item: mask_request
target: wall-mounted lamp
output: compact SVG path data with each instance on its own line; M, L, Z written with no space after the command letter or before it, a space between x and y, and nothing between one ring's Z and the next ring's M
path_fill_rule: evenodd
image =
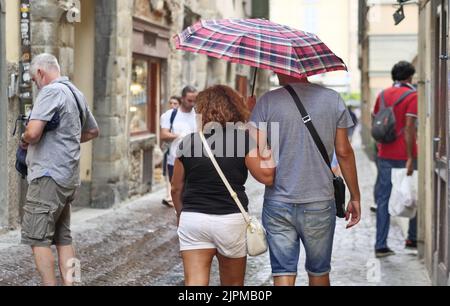
M395 25L397 25L401 23L405 18L404 8L402 4L399 9L394 13L393 18L394 16Z
M400 8L394 13L393 17L396 25L400 24L405 18L406 17L404 11L404 3L405 3L411 0L398 0L396 1L400 4Z

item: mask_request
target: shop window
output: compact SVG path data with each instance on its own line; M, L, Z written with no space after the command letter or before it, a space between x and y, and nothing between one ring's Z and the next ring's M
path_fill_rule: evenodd
M131 135L134 135L146 133L156 133L156 114L158 102L160 98L160 91L161 85L160 76L161 70L160 61L157 59L149 57L136 56L133 60L132 69L132 81L130 87L130 131Z
M149 82L148 77L149 76L148 69L148 63L144 60L134 59L132 67L132 82L130 88L131 97L130 110L130 130L131 134L135 134L144 132L148 132L148 125L149 121L148 114L148 94L149 90L148 86Z

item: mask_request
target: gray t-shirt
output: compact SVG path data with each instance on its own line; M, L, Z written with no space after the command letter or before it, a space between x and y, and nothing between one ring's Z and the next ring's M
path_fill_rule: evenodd
M251 120L261 130L268 132L269 141L272 147L277 165L275 184L271 187L266 188L265 199L295 204L301 204L332 200L334 196L334 188L332 182L332 174L325 162L308 130L303 122L299 111L293 99L285 88L280 88L264 95L258 102L253 112ZM337 128L348 128L353 126L353 122L344 102L338 93L332 90L313 84L296 83L291 85L296 91L305 107L332 160L335 149L335 141ZM267 129L259 124L267 122ZM279 126L279 134L276 128L277 122Z
M27 155L28 177L29 182L44 176L52 177L56 183L63 187L70 188L74 188L80 185L79 167L80 155L80 143L82 131L98 128L96 121L89 109L84 96L65 76L58 79L41 89L34 104L29 120L37 120L49 122L57 111L60 116L60 121L59 125L54 131L44 132L39 143L29 146ZM80 113L74 95L66 85L70 86L77 97L83 113L82 117L84 125L81 128Z

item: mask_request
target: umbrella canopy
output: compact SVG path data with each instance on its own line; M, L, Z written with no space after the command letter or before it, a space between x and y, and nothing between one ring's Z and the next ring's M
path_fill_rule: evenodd
M244 64L258 68L268 69L278 73L300 78L332 71L347 70L343 60L334 54L316 35L298 30L263 19L226 19L222 20L205 20L197 23L175 36L176 47L181 50L203 54L236 63Z

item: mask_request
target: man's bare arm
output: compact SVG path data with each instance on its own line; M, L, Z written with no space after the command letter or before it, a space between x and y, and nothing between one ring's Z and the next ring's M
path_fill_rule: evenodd
M413 157L416 135L416 118L411 116L407 116L405 131L405 140L407 149L407 153L408 159L406 167L407 169L407 175L410 176L413 174L414 170L414 155Z
M356 165L355 155L352 147L348 139L347 129L337 129L336 142L336 155L344 178L350 191L351 198L347 209L346 220L350 220L346 228L351 228L359 223L361 219L361 203L360 205L361 198Z
M43 134L46 124L47 126L47 121L34 120L30 120L28 124L27 125L25 132L22 136L22 141L23 141L28 144L37 144L40 140Z
M162 128L160 137L162 141L165 141L170 142L178 138L178 135L171 133L169 129L166 129Z
M90 141L98 137L99 135L99 129L97 128L93 129L92 129L82 132L81 139L81 143L85 143Z

